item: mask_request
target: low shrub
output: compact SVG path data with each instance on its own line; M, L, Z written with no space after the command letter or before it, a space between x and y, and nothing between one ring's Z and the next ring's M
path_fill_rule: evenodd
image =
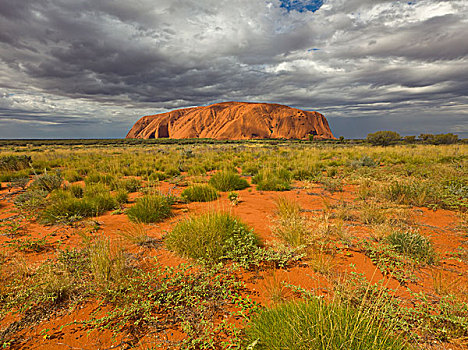
M40 216L43 222L47 224L68 223L79 220L86 217L90 217L100 215L106 211L116 208L117 204L116 200L104 186L98 184L85 187L83 198L77 198L69 191L59 190L53 192L48 200L48 204Z
M224 212L212 212L200 216L189 218L178 223L168 235L166 239L166 244L169 249L174 251L182 256L205 261L205 262L214 263L226 258L234 259L234 261L249 257L258 245L258 239L253 232L243 223L239 219Z
M40 215L41 221L46 224L67 223L79 220L85 217L89 217L95 214L92 204L88 201L76 198L69 192L61 191L61 190L51 194L50 198L48 200L49 203Z
M20 194L15 197L14 202L15 206L22 210L29 211L35 211L45 206L45 199L48 193L44 191L36 189L32 189Z
M156 222L160 222L171 215L172 211L171 204L172 206L172 199L168 197L158 194L153 195L148 195L138 199L135 205L127 210L127 214L130 220L136 222L151 223Z
M360 349L372 350L389 349L410 349L404 341L392 335L390 331L382 324L380 319L365 311L353 308L348 305L334 302L329 304L317 297L308 301L286 303L272 309L264 309L252 320L246 330L246 346L252 348L273 350L277 349L304 350L312 349L316 350L343 349L355 350Z
M115 197L118 204L121 204L128 203L129 196L127 191L123 189L119 189Z
M60 188L63 181L62 175L58 172L53 174L49 173L45 173L40 175L36 175L32 184L32 187L34 187L44 191L51 192L56 189Z
M190 202L207 202L215 200L219 198L219 195L215 188L209 185L203 184L198 185L194 185L187 188L182 192L181 197Z
M249 183L244 179L237 174L233 172L227 171L223 171L214 174L209 180L209 184L218 190L224 192L229 191L242 190L249 187Z
M0 157L0 170L7 171L16 171L24 169L29 167L29 166L32 162L32 160L30 156L23 155L21 156L9 155L11 156L6 156Z

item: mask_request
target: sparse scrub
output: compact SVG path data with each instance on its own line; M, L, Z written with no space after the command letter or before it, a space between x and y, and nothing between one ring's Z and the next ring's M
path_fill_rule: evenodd
M172 198L158 194L153 195L147 195L137 200L136 204L127 210L127 214L130 220L134 222L151 223L160 222L172 215Z
M198 185L194 185L187 188L181 193L182 198L189 202L206 202L213 201L219 198L219 195L215 188L209 185L205 184L200 184Z
M16 171L24 169L29 167L29 166L32 162L32 160L30 156L23 155L19 156L13 155L8 155L10 156L6 156L0 157L0 170L3 171Z

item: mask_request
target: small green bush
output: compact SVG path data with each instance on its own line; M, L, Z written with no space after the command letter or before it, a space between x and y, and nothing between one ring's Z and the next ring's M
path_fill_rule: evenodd
M249 187L249 183L244 179L237 174L233 172L227 171L223 171L214 174L209 180L209 184L218 190L224 192L229 191L242 190Z
M181 197L190 202L206 202L213 201L219 198L219 195L215 188L209 185L203 184L198 185L194 185L187 188L182 192Z
M250 346L254 349L277 350L287 349L292 350L336 350L340 349L355 350L361 349L372 350L397 350L410 349L404 341L392 335L390 331L382 324L380 319L363 310L359 310L347 305L341 305L337 303L327 304L324 300L313 299L308 301L286 303L272 309L264 309L254 318L246 330L246 347Z
M91 203L85 200L73 197L71 193L63 191L53 192L48 201L49 203L40 216L42 222L46 224L67 223L79 220L85 217L89 217L95 215L94 209Z
M136 204L127 210L127 214L130 220L136 222L151 223L156 222L160 222L171 215L172 211L171 207L172 203L172 199L166 196L157 194L155 195L148 195L138 199Z
M435 251L431 242L427 237L423 236L418 232L414 231L404 232L398 232L398 231L390 234L386 239L388 244L390 244L395 250L412 258L420 262L431 264L435 263L436 255Z
M189 218L178 223L168 235L166 239L166 244L169 249L174 251L182 256L201 260L212 263L228 258L235 260L241 260L249 257L255 251L258 244L258 239L251 230L237 218L225 212L212 212L200 216Z

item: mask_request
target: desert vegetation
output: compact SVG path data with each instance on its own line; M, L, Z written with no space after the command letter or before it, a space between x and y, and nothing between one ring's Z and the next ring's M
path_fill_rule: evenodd
M385 132L368 137L368 142L324 141L251 141L175 140L19 141L0 141L0 345L8 350L39 346L45 348L244 349L464 349L468 344L468 216L468 146L448 134L407 138Z

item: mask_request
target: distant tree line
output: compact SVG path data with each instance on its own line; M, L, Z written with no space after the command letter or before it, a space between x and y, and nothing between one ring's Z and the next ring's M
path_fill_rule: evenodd
M373 145L384 146L395 144L400 141L404 141L406 143L410 143L421 142L421 143L438 145L445 144L454 144L459 141L458 136L452 133L433 135L435 134L420 134L418 138L415 136L406 136L402 138L397 132L391 131L380 131L368 134L366 139L369 143Z

